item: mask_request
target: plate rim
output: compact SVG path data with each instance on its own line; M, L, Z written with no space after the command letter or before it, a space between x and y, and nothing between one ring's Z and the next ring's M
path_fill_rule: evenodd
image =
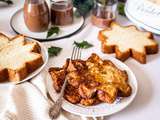
M61 37L53 38L41 39L28 36L25 37L32 39L35 39L40 42L56 41L59 40L70 37L74 35L80 31L81 30L82 30L85 24L85 17L83 16L81 16L83 20L83 22L81 26L79 27L81 28L79 28L75 31L72 33ZM12 29L16 34L22 34L16 30L13 25L13 21L15 16L24 9L22 8L21 8L17 10L12 16L10 20L10 26Z
M129 12L127 8L127 2L125 8L126 9L124 9L127 17L128 17L130 21L131 21L137 25L145 29L146 30L156 34L160 35L160 29L158 29L154 27L150 26L145 23L144 23L136 18L133 17Z
M124 66L125 66L125 68L129 70L131 75L132 75L134 80L133 82L135 82L134 86L135 88L135 92L132 96L131 100L123 107L115 112L109 113L111 114L103 113L94 115L86 114L82 114L77 112L73 112L73 110L65 108L63 104L62 107L64 110L69 112L73 114L87 117L91 117L95 116L93 117L108 116L114 114L121 111L129 106L134 100L137 94L138 88L138 84L137 79L135 75L131 69L130 67L129 67L125 64L119 60L111 56L107 56L109 55L105 56L102 56L102 59L107 59L115 62L115 61L120 64ZM47 87L50 85L48 85L49 83L49 79L46 79L50 76L48 72L47 73L45 81L45 84L48 92L52 100L54 101L54 99L52 97L53 95L50 90L52 88ZM65 102L64 104L71 104L73 103L69 103L66 99L64 102ZM119 66L121 65L117 65L115 66ZM51 80L51 77L50 78Z

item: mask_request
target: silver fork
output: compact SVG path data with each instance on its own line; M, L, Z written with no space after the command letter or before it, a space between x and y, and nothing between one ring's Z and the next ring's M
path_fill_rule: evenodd
M51 119L55 119L60 115L61 109L61 108L63 101L64 97L63 99L64 93L64 91L66 87L67 80L66 77L60 93L59 97L53 106L51 106L51 108L49 110L49 115ZM75 46L74 45L73 49L70 61L73 60L82 58L81 57L81 49Z

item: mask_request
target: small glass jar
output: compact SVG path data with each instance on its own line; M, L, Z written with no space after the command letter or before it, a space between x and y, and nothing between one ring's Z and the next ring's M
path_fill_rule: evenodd
M72 24L73 22L73 7L72 0L53 0L55 1L51 1L51 21L53 25L58 25L62 26Z
M47 4L45 0L25 0L24 9L23 8L24 14L24 20L26 25L30 31L35 32L43 32L47 30L49 25L50 20L49 15L49 9Z
M116 18L116 12L118 1L116 0L96 0L96 2L92 12L91 20L93 25L94 25L101 28L105 28L110 26L111 22L115 20Z

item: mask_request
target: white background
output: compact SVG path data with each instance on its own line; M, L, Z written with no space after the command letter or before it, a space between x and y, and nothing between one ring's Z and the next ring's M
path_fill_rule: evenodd
M160 53L159 53L155 55L149 55L147 58L147 64L144 65L137 62L131 58L126 61L125 64L126 64L132 69L136 76L138 81L138 89L139 87L138 93L135 99L131 105L124 110L120 112L110 116L106 117L106 120L155 120L159 120L160 118ZM73 40L80 40L85 39L94 44L94 47L83 52L83 56L84 58L88 56L93 52L95 52L102 55L100 48L100 43L97 38L97 36L99 29L91 25L91 23L88 23L88 24L84 31L83 31L78 35L72 37L70 41L66 39L49 43L44 43L46 46L55 45L59 46L64 48L64 49L61 54L57 57L52 59L49 64L54 64L58 65L62 63L61 62L65 61L66 57L69 57L72 49L71 47ZM2 32L8 35L16 35L13 31L10 26L10 19L14 12L23 6L23 0L14 0L14 5L10 7L8 7L0 8L0 32ZM119 16L118 21L122 24L131 24L127 19L120 17ZM160 37L156 36L155 35L155 39L160 43Z

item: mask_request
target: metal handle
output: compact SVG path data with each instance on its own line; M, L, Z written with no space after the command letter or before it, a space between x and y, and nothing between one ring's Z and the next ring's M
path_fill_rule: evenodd
M60 95L58 99L55 103L50 109L49 111L49 115L52 119L56 119L59 115L61 111L61 107L63 102L64 91L66 86L67 80L66 78L65 80L61 90Z
M81 116L82 120L104 120L104 117L88 117L88 118L84 116Z

